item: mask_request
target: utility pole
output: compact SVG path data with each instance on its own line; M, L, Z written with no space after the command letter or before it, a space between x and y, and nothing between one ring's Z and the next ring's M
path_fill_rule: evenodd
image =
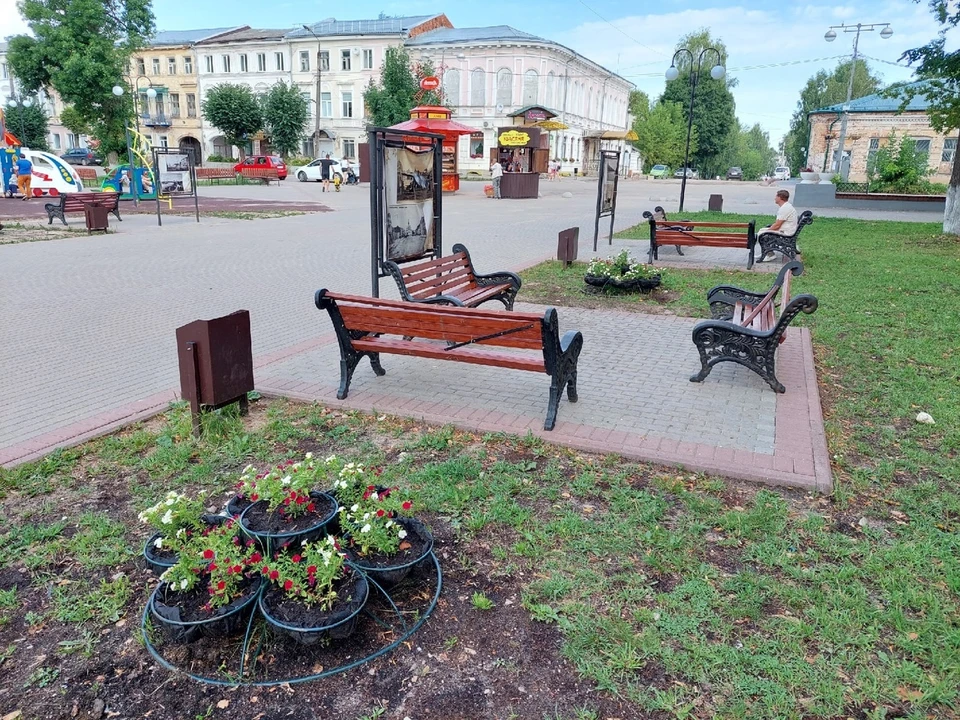
M314 36L318 42L318 47L316 55L316 63L317 67L316 82L315 117L315 129L313 137L314 158L319 157L319 141L321 102L321 74L322 70L321 59L321 51L322 45L320 37L307 25L301 26Z

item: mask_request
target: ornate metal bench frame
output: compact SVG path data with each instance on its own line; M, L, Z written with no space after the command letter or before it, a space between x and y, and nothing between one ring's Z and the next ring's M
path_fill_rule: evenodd
M787 236L774 232L761 232L756 238L761 250L760 255L761 261L768 253L779 252L791 260L795 260L797 255L797 242L800 232L805 225L812 224L814 217L812 211L806 210L799 215L797 228L793 235Z
M68 198L75 199L82 204L90 202L100 202L106 204L113 202L113 207L108 209L119 221L123 221L119 213L119 193L104 193L84 192L82 193L65 193L61 195L58 203L46 203L44 207L48 215L48 225L52 223L55 217L60 219L64 225L68 225L65 217L66 213L82 212L83 208L68 210L64 210ZM76 199L79 194L83 199Z

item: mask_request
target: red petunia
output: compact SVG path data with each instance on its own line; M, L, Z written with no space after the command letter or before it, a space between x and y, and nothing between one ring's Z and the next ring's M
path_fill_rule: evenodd
M402 508L407 511L409 511L412 507L412 502L410 501L404 501L402 505Z
M211 549L208 549L204 550L203 555L204 559L213 559L215 555L214 551Z
M270 570L269 566L268 565L264 565L262 568L262 573L265 574L269 574Z
M308 575L314 575L317 571L317 567L314 565L312 565L307 568L307 571Z
M300 562L302 556L298 554L294 554L291 558L292 562L296 563Z
M217 584L217 589L220 590L224 590L226 585L225 581L219 581Z
M296 499L296 504L301 505L307 502L306 498L302 496L298 496Z
M279 576L279 575L278 571L274 570L269 573L270 580L277 580Z
M251 503L252 502L257 502L259 498L258 494L255 493L250 496Z
M284 500L284 505L289 505L291 501L291 499L292 498L288 497Z
M307 506L307 511L310 512L314 512L315 510L315 504L311 502Z
M376 515L377 513L377 517L382 517L385 515L385 511L382 509L378 509Z
M217 569L218 566L214 563L213 562L208 565L208 568L207 568L209 572L212 572Z
M376 489L374 485L369 485L367 488L368 491L372 492Z
M283 586L283 587L285 591L289 591L293 587L293 583L292 580L286 580Z
M242 566L240 565L235 565L233 568L234 572L237 573L241 573L242 571Z
M259 563L262 558L261 554L258 552L256 552L251 555L250 560L251 563Z

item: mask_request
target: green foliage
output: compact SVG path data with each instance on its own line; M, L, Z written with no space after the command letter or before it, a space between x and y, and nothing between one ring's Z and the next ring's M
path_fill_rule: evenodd
M795 171L808 165L807 153L810 137L810 125L808 113L814 110L846 101L851 69L853 65L852 60L838 63L832 72L821 70L808 80L801 92L797 107L791 119L790 129L783 144L788 166ZM865 60L858 59L854 71L852 100L876 93L881 87L882 80L871 73L869 66Z
M9 103L4 110L6 127L8 131L13 132L26 148L38 150L48 150L47 142L48 120L45 110L42 106L35 102L29 107L16 105Z
M739 166L743 172L743 180L755 180L767 173L773 168L776 160L776 151L771 147L768 133L761 128L759 123L748 129L744 126L740 126L731 134L730 143L724 152L721 171L732 166Z
M633 128L639 138L634 144L639 150L647 168L657 164L664 164L670 167L681 167L683 163L687 128L687 119L680 103L658 102L652 108L648 108L645 119L634 122ZM690 150L692 158L698 146L698 135L696 127L692 129Z
M154 31L154 20L150 0L22 0L19 8L33 35L17 35L9 40L8 62L25 91L34 92L42 88L54 88L65 102L75 108L78 120L82 120L100 142L102 153L121 152L125 147L125 126L133 114L132 98L128 92L118 98L111 92L115 85L122 85L126 62L131 52L141 47Z
M231 157L224 156L217 154L212 154L207 157L207 162L215 162L232 163L236 163L238 159Z
M926 179L934 170L928 166L928 154L917 150L915 140L905 137L900 137L893 131L878 150L867 168L870 192L920 193L931 193L931 183Z
M308 118L308 103L297 86L279 81L261 97L264 126L270 137L271 146L285 157L297 151L303 138Z
M244 148L249 137L263 129L264 123L263 110L261 104L249 86L240 84L223 83L210 89L201 104L204 117L222 133L229 144L239 148L241 160L244 156Z
M471 598L472 605L479 610L491 610L494 606L494 602L483 593L481 592L474 592Z
M420 90L408 51L400 45L387 48L381 70L379 84L372 81L364 92L364 105L372 125L386 127L409 119L409 113L416 103L415 96Z

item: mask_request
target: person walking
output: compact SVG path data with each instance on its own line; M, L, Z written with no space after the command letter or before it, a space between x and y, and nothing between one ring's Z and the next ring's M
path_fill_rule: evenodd
M491 167L492 177L494 192L494 199L501 199L501 182L503 174L503 168L499 160L495 160Z
M321 167L322 191L325 192L329 190L331 168L334 163L328 152L325 157L320 161Z
M17 185L24 201L30 199L32 193L31 189L32 177L32 164L21 149L19 157L16 164L17 176Z
M797 232L798 224L798 213L789 200L790 195L788 190L778 190L775 197L775 202L778 207L778 211L775 222L771 225L757 231L756 235L759 241L760 234L771 233L787 236L792 236ZM763 254L757 262L765 262L768 258L772 259L774 253L770 251ZM800 254L799 246L796 253Z

